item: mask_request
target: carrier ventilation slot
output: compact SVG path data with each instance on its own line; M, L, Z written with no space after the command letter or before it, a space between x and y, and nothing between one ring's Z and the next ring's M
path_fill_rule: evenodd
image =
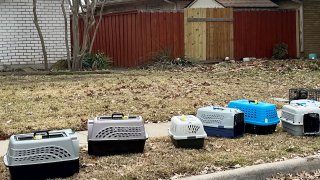
M201 121L205 124L221 124L223 119L224 119L224 116L219 114L201 114L200 117Z
M14 153L14 161L18 162L27 161L36 161L34 162L41 161L47 161L61 159L65 159L71 157L70 153L64 149L60 147L52 146L48 146L50 147L44 147L32 149L24 150L15 150Z
M282 114L282 118L286 119L288 121L294 122L294 115L290 113L283 111Z
M191 124L187 126L184 126L184 130L185 134L196 134L200 128L200 126Z
M124 138L137 137L141 137L141 127L109 127L100 131L96 136L96 138L100 139L109 138Z

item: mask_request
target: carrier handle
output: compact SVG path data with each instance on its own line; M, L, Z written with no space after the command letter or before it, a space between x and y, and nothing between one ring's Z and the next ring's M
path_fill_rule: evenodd
M122 113L113 113L111 116L112 120L114 117L115 116L119 116L123 117L125 115Z
M248 100L249 103L253 103L258 104L258 101L256 100Z
M218 107L213 107L213 110L226 110L224 108Z
M47 130L43 130L45 131L37 131L33 133L34 138L37 134L43 133L47 134L44 136L49 137L49 131Z
M306 106L306 103L295 103L299 106Z

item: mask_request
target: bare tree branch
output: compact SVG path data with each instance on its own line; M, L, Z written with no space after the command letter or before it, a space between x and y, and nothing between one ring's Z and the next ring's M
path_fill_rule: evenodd
M70 51L69 47L68 34L68 22L65 9L65 0L61 0L61 6L64 18L65 32L65 42L67 54L67 61L68 69L71 70L71 64ZM70 0L69 0L69 4L70 2Z
M81 12L84 13L85 11L84 10L85 8L83 7L87 4L82 4L82 2L83 1L79 0L79 4L81 9Z
M94 14L95 14L95 10L96 4L95 6L96 1L94 0L93 1L85 0L86 8L86 12L83 18L84 23L83 36L82 46L80 52L80 58L82 58L88 50L88 47L90 39L90 34L91 30L95 23L95 19Z
M35 25L41 42L42 50L44 58L44 66L45 70L49 70L48 63L47 53L44 40L42 32L38 21L37 10L37 0L33 0L33 11L34 19L33 21Z
M93 44L94 44L96 38L97 32L100 26L102 20L103 10L104 12L104 7L106 3L106 0L104 0L101 6L101 8L99 14L99 20L97 25L96 26L92 39L91 38L91 43L89 49L89 53L92 53Z

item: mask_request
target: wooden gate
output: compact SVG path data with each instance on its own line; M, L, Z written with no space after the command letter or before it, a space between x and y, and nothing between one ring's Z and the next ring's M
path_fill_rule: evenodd
M233 17L233 12L232 8L189 8L184 10L185 34L185 51L186 57L191 59L198 60L220 60L226 57L234 58Z

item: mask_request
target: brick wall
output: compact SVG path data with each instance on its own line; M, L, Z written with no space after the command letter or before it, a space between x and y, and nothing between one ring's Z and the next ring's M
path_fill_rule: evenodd
M304 10L304 14L303 12L304 18L304 53L307 57L309 53L316 53L320 56L320 0L306 0L303 2Z
M43 67L43 57L41 45L39 37L33 21L32 0L0 0L0 70L8 66L28 66ZM49 65L61 59L66 59L66 54L64 38L64 22L61 8L59 0L38 0L37 10L39 22L43 33L48 56ZM65 8L68 9L67 3Z

